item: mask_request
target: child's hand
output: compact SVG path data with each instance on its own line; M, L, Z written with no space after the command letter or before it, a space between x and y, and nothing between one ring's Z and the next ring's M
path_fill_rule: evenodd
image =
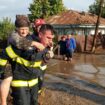
M40 51L43 51L45 49L44 45L38 42L33 41L31 46L35 47L36 48Z

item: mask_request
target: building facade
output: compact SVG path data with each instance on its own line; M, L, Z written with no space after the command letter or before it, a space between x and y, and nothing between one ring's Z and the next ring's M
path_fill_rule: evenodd
M96 24L97 20L97 15L91 14L92 13L81 12L70 10L69 10L65 12L61 14L60 14L50 17L46 20L48 22L46 23L52 24L57 32L57 35L66 35L68 32L75 35L94 35L95 31ZM102 32L100 33L105 34L105 20L104 18L100 18L100 23L98 32Z

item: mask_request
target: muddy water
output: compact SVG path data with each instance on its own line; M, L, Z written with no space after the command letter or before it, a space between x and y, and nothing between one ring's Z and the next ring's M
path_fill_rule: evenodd
M105 55L98 55L86 54L88 55L84 54L75 54L72 62L68 62L61 60L57 60L53 59L52 62L51 60L48 68L48 73L54 74L58 75L56 74L66 75L70 77L71 76L82 78L87 79L85 80L93 81L102 86L105 87Z
M87 54L74 54L73 60L72 62L68 62L61 60L54 59L50 61L45 78L45 86L48 88L56 90L64 91L71 94L71 93L74 94L81 96L84 98L89 98L89 99L99 104L96 105L105 105L105 55L101 55ZM87 96L81 95L80 95L81 93L81 91L85 91L84 94ZM75 88L74 91L71 92L72 88L70 87ZM76 92L76 90L77 90L79 91ZM80 93L77 92L79 92L80 90ZM85 93L86 92L88 93Z

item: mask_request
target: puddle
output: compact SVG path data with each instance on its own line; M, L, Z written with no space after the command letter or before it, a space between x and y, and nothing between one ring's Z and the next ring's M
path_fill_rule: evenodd
M68 62L61 60L53 59L50 61L48 69L47 68L46 81L48 81L50 84L51 82L56 83L60 83L63 85L59 85L63 87L60 88L65 88L63 84L68 84L68 85L79 88L83 90L88 90L86 91L92 92L96 94L105 95L105 61L104 63L103 58L105 58L105 55L100 55L86 54L88 55L84 54L75 54L73 58L73 62Z

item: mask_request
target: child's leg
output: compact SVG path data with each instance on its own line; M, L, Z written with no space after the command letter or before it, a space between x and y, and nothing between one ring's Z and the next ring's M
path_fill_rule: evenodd
M0 91L1 95L0 93L1 97L0 95L1 101L1 105L7 105L7 101L6 103L7 99L7 97L9 92L10 86L12 80L12 76L11 76L7 78L2 80L0 88Z

